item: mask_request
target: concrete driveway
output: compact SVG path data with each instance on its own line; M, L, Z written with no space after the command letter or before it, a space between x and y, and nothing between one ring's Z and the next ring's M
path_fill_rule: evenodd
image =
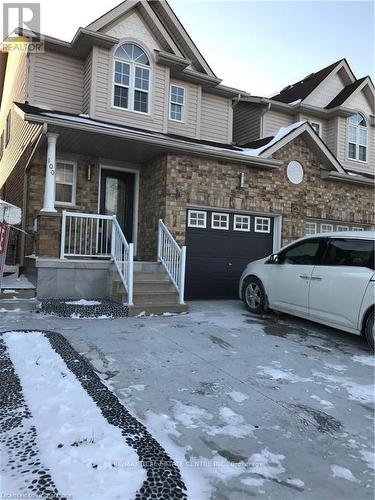
M40 329L60 332L70 341L74 348L88 358L96 370L127 408L142 421L178 464L192 499L197 500L208 498L237 500L255 497L277 499L373 499L373 395L374 359L362 339L342 332L284 315L268 315L262 318L250 315L238 301L191 303L191 313L187 315L115 320L84 320L47 317L33 313L7 313L0 316L0 330L23 329Z

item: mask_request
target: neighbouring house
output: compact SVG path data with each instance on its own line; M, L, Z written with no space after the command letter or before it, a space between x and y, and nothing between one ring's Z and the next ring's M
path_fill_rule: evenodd
M0 119L1 147L0 175L1 197L23 209L22 234L11 244L11 255L35 282L39 298L85 298L110 297L133 304L134 311L185 310L184 298L236 297L239 275L247 262L264 256L305 233L309 223L317 223L322 231L340 225L360 229L373 226L373 122L373 85L368 78L353 90L355 113L349 113L344 101L325 113L322 101L307 105L301 95L301 103L281 104L276 98L265 100L222 85L171 9L167 2L127 0L84 28L80 28L70 43L45 36L43 52L1 54L0 75L1 98ZM362 122L350 124L355 132L355 154L361 167L351 173L329 141L315 132L307 108L323 120L340 122L354 114L365 118L366 128ZM354 83L354 77L344 61L340 67L343 90ZM265 119L274 113L287 117L265 128ZM329 83L322 94L335 92L328 104L341 92L337 83L334 91ZM363 129L367 129L366 166L363 160ZM338 124L331 136L340 137ZM279 112L278 105L289 111Z

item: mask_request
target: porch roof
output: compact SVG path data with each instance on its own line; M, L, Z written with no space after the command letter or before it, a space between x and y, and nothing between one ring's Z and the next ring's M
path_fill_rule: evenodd
M49 132L57 132L59 136L59 149L81 154L93 155L99 157L138 163L146 161L159 155L169 153L179 153L205 157L263 168L278 168L283 162L269 158L250 157L242 148L227 144L223 144L170 134L140 129L92 119L86 115L72 114L54 110L45 109L24 103L15 103L16 109L25 121L46 124Z

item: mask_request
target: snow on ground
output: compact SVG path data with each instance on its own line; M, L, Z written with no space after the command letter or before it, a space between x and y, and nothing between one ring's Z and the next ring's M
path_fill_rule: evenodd
M327 408L333 408L334 406L330 401L324 400L317 396L317 395L314 394L310 396L311 398L317 401L323 406Z
M367 355L369 356L363 355L356 355L351 358L353 361L361 364L370 366L375 367L375 359L374 355Z
M354 476L350 470L344 467L336 465L331 465L332 476L335 477L348 480L348 481L360 483L360 481L356 478Z
M373 452L372 451L364 450L359 450L359 452L362 457L362 458L372 470L375 470L375 456Z
M338 384L333 387L343 387L348 393L349 399L366 403L374 403L374 385L365 385L359 384L353 381L349 378L346 378L342 376L335 376L313 370L312 373L314 377L322 378L323 379L334 384Z
M139 463L137 454L126 442L118 428L108 423L95 403L86 392L62 359L52 348L47 338L40 332L25 333L17 331L5 333L3 337L16 372L20 379L25 400L32 413L32 419L37 431L41 460L49 468L59 492L78 500L85 498L96 499L132 499L146 478L146 472Z
M232 391L226 394L234 401L238 403L241 403L248 399L248 396L240 392L236 391Z
M294 373L292 369L282 369L278 367L264 366L258 366L259 370L257 373L275 380L280 380L278 381L284 380L292 383L303 382L311 382L312 380L311 378L301 377Z
M70 301L66 301L65 304L70 305L81 305L90 306L101 305L101 303L102 302L93 300L79 299L81 300Z

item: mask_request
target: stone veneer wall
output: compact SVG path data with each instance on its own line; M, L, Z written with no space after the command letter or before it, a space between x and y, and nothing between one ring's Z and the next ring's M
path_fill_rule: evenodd
M165 219L166 211L166 201L167 193L166 188L167 176L167 156L152 160L141 167L140 177L139 200L138 244L137 256L139 260L148 261L155 261L157 256L157 248L158 222L160 218Z
M61 212L63 208L57 206L58 214L43 214L40 210L43 206L45 170L45 159L42 157L38 157L29 169L28 180L28 196L26 222L26 230L28 233L26 240L25 256L35 252L39 257L55 257L59 256L61 216ZM77 181L76 204L74 207L66 207L66 210L90 213L97 213L98 209L99 173L99 164L97 160L86 157L79 157L77 160ZM91 180L87 182L86 173L86 163L91 162ZM34 219L37 218L38 231L34 234Z
M186 204L193 204L228 209L283 214L282 244L285 244L304 235L306 217L324 218L348 222L374 224L374 191L372 187L344 182L320 179L320 161L301 137L295 140L279 150L273 158L286 161L285 165L277 169L259 169L218 161L189 156L169 155L167 169L167 194L166 223L181 245L185 242L186 216ZM286 164L292 160L297 160L303 165L305 174L303 182L299 185L290 184L286 176ZM245 173L245 188L239 188L241 171Z

